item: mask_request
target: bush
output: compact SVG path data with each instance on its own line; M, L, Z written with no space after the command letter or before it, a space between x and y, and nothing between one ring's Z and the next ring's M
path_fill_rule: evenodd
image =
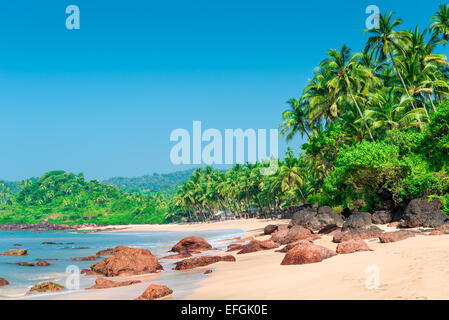
M423 142L422 146L429 158L436 171L449 168L449 102L447 102L438 107L437 112L432 115L431 120L426 130L427 134Z
M323 186L324 193L321 203L333 206L343 205L354 210L368 210L379 200L376 194L377 190L382 187L390 189L396 185L400 180L404 178L409 170L408 165L400 160L400 154L398 146L387 144L383 142L370 142L364 141L359 144L342 149L338 154L335 164L335 168L325 180Z

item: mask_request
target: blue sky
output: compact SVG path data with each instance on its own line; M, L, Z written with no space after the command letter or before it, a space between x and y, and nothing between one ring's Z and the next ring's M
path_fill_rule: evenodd
M170 132L177 128L191 129L193 120L201 120L204 128L247 128L264 129L277 128L287 99L298 96L316 66L329 48L340 48L344 43L359 51L367 37L363 34L366 17L365 8L373 3L383 11L393 11L404 20L406 28L416 24L426 27L432 14L437 10L439 1L327 1L246 0L140 1L61 0L21 1L0 3L0 102L1 118L0 179L17 180L41 174L49 170L61 169L100 179L116 176L133 176L184 169L190 166L176 166L170 163L169 152L174 143L169 140ZM65 26L65 8L72 3L80 8L81 30L67 30ZM289 144L297 153L302 140L298 138ZM280 139L280 154L288 145Z

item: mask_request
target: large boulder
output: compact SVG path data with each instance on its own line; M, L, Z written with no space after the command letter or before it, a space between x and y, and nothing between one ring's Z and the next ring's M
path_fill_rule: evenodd
M424 197L416 199L411 200L407 206L403 215L404 223L402 224L406 227L428 227L435 228L449 222L449 217L440 210L441 206L441 200L437 198L433 198L430 202L428 197L424 195Z
M269 224L271 225L267 225L264 229L264 234L267 235L271 234L277 230L278 228L278 226L277 225Z
M1 277L0 278L0 287L3 286L9 285L9 282L5 279Z
M228 256L201 256L193 258L182 260L178 262L175 263L175 267L174 270L182 270L193 269L193 268L205 266L222 261L230 262L234 262L236 261L235 257L231 255L226 255Z
M150 250L144 249L126 247L126 249L119 250L114 256L108 257L91 266L91 271L102 274L108 277L115 276L122 276L135 275L159 272L164 269L159 263L157 258L152 254Z
M89 288L90 289L102 289L118 287L127 286L139 283L142 281L138 280L120 281L114 281L103 278L97 278L95 283L96 284Z
M366 212L359 212L351 215L344 223L342 227L342 231L344 231L350 229L364 229L368 227L372 224L371 215L370 213Z
M388 232L384 233L379 236L379 239L381 243L385 243L394 242L402 240L415 236L415 233L403 230L399 230L401 231Z
M299 225L294 225L293 227L284 229L280 229L272 234L271 240L280 244L285 244L296 241L301 240L310 240L308 239L314 240L321 237L313 233L309 230Z
M172 252L176 252L180 253L182 252L199 253L203 251L210 250L212 249L212 247L204 238L195 236L190 236L185 238L184 238L177 243L170 251Z
M391 211L387 210L381 210L379 211L374 211L371 218L372 218L372 223L377 224L387 224L393 221L393 214Z
M326 225L335 224L339 226L343 225L343 218L332 209L332 208L328 206L324 206L318 209L317 218L321 225L320 228Z
M359 240L377 238L381 235L384 231L379 228L373 225L368 228L364 229L351 229L344 231L336 232L333 237L333 242L338 243L345 241L352 240Z
M248 244L244 245L241 246L240 251L236 253L238 254L244 254L248 253L277 248L279 247L279 244L270 239L262 241L254 240L250 241Z
M65 288L61 285L51 282L43 282L45 283L41 283L34 286L28 291L33 292L41 292L39 293L46 292L56 292L61 290Z
M1 255L10 256L20 256L27 255L27 249L12 249L5 251L1 253Z
M343 221L342 217L336 213L328 206L325 206L320 208L317 213L312 207L306 207L299 211L293 214L292 220L292 224L302 226L309 229L314 230L318 230L322 228L327 225L332 224L342 225Z
M337 247L336 252L339 254L347 254L362 251L372 251L368 246L365 241L361 240L350 240L348 241L340 242Z
M138 300L153 300L167 296L173 293L173 291L166 286L160 285L151 284L145 291L142 295L135 299Z
M336 253L324 247L318 245L312 244L299 244L288 251L282 260L281 265L291 265L306 264L320 262L325 259L329 258L336 255Z

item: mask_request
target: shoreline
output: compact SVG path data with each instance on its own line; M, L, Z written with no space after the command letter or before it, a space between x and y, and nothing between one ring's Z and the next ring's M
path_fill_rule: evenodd
M449 281L449 253L446 249L449 245L449 235L434 236L419 234L414 237L391 243L380 243L378 239L365 240L372 251L359 252L348 254L341 254L321 262L301 265L281 265L284 254L277 252L273 249L238 255L234 252L221 251L207 254L222 255L232 254L238 260L232 263L220 262L208 266L195 268L186 273L201 274L208 269L213 269L212 273L195 284L175 299L194 300L212 300L216 299L231 300L288 300L337 299L341 300L390 299L448 299L449 289L445 284ZM257 236L258 241L267 239L271 236L260 236L264 227L268 224L285 224L289 220L274 220L244 219L211 223L204 223L185 225L141 225L121 226L127 229L111 232L192 231L233 229L242 229L245 237ZM95 290L85 290L63 293L57 295L40 297L46 299L110 299L133 299L139 296L149 284L167 284L158 280L158 274L137 276L109 278L113 280L124 280L135 279L143 282L132 286ZM315 240L313 243L335 250L337 244L332 242L332 236L322 235L321 239ZM377 272L379 277L378 289L369 289L366 284ZM384 225L377 225L386 231L397 230Z
M181 232L198 231L217 230L236 229L240 229L245 232L249 232L257 230L263 230L264 227L269 224L287 224L291 219L261 219L252 218L248 219L229 220L214 222L204 222L185 224L146 224L124 225L119 225L99 227L90 227L78 229L82 231L91 231L100 232L104 229L104 232L130 232L153 231L172 231Z
M240 219L218 222L208 223L153 225L119 225L113 226L117 229L112 231L111 226L107 226L98 228L94 227L85 228L85 230L94 230L96 232L115 233L140 232L193 232L230 230L224 238L235 237L235 231L240 230L242 235L248 232L263 232L263 228L270 223L287 223L289 220L253 219ZM158 284L172 286L165 280L161 279L161 273L156 274L150 274L120 277L111 277L106 279L116 281L139 280L143 282L129 286L105 289L79 289L75 291L64 291L56 293L44 294L40 294L18 297L18 299L33 300L39 300L43 299L54 300L125 300L134 299L141 295L150 284ZM212 265L183 271L176 271L176 276L189 278L188 285L181 290L177 290L169 297L163 299L184 299L200 286L201 278L204 278L203 272L207 269L215 269L215 264ZM219 251L214 251L205 252L212 255L227 255L223 250ZM170 263L170 269L162 272L171 272L171 263L180 260L164 260L164 264ZM172 279L173 275L169 275L169 281L177 281ZM167 251L167 255L171 255Z

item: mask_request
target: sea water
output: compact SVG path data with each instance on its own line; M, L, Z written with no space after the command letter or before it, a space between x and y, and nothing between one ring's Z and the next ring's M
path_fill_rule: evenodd
M96 261L73 261L72 258L91 256L100 250L121 245L132 247L148 249L158 258L169 255L168 250L182 238L193 235L203 237L215 248L224 249L227 243L220 240L227 238L243 236L243 231L238 229L184 232L157 231L153 232L118 232L84 233L61 231L0 231L0 252L12 249L28 249L28 256L6 256L0 255L0 277L5 278L11 285L0 287L0 298L19 298L25 296L31 287L40 282L51 281L64 285L67 277L73 274L73 265L81 270L90 267ZM173 299L181 299L193 290L205 276L202 272L196 271L184 272L173 270L173 260L165 260L160 261L165 270L159 274L157 283L167 285L174 291ZM96 277L80 275L80 290L93 286ZM37 263L39 259L58 259L56 260L46 260L52 265L43 267L37 266L20 266L12 263L20 262ZM58 244L43 244L43 242L53 242Z

